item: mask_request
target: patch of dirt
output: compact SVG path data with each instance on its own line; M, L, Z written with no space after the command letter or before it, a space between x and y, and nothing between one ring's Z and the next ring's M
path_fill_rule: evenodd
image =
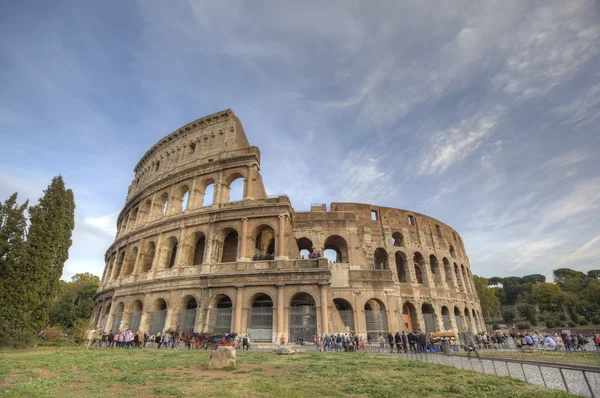
M271 375L280 374L285 368L280 369L275 366L277 365L269 364L244 364L242 365L237 365L234 370L227 371L223 370L208 370L207 366L194 366L183 369L169 369L164 372L168 374L188 375L198 377L207 377L211 378L230 377L238 372L249 373L256 369L263 369L265 375ZM288 369L291 366L287 366Z
M11 384L15 384L17 380L21 377L21 374L8 374L5 379L0 382L0 386L8 386Z
M55 375L55 372L52 371L47 369L37 369L33 371L40 376L40 377L45 378L51 377Z

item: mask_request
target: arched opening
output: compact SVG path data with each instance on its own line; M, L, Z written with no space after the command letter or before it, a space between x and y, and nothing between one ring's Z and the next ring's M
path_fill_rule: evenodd
M154 218L159 218L167 214L169 198L168 192L164 192L162 193L156 197L155 202Z
M439 265L437 258L433 255L430 255L430 271L435 284L439 285L441 282L440 272Z
M305 237L303 237L299 239L298 238L297 243L298 249L300 253L300 258L303 259L313 258L313 244L311 240Z
M404 283L408 281L407 268L407 262L406 255L402 252L399 251L395 253L395 260L397 273L399 282L400 282Z
M202 207L211 206L214 202L214 190L215 186L213 181L211 179L207 184L204 190L203 198L202 203Z
M403 319L404 325L406 330L415 332L418 324L416 316L416 312L415 308L413 304L408 302L403 305Z
M348 246L345 239L338 235L333 235L328 237L325 241L324 246L324 257L328 258L330 261L338 263L345 263L349 262L348 253Z
M259 294L254 298L248 319L248 333L253 341L258 342L272 342L273 336L273 302L271 297L265 294Z
M307 341L312 341L313 336L316 334L316 328L317 324L315 302L312 296L306 293L297 293L292 299L290 304L289 321L289 341L294 342L300 337Z
M131 213L128 223L128 231L132 231L135 229L136 225L137 218L139 213L139 209L137 206Z
M152 202L150 199L146 199L148 200L145 200L140 208L139 215L139 223L146 223L150 221L150 215L152 206Z
M125 216L124 216L119 230L121 235L125 234L127 231L127 223L129 215L129 213Z
M243 200L244 196L244 176L239 173L234 173L226 179L225 184L223 188L223 202L231 202Z
M116 254L114 252L109 258L107 261L106 276L105 282L106 281L110 281L111 276L113 269Z
M129 275L132 274L135 268L137 256L138 256L138 248L136 245L131 251L130 257L129 258L126 264L125 273L125 275Z
M122 302L118 304L116 313L114 316L112 328L111 330L113 334L118 332L120 329L124 308L124 303Z
M425 277L424 273L425 267L425 262L424 258L421 253L417 252L415 252L413 258L413 260L415 268L415 274L416 280L418 284L425 284Z
M454 283L453 281L452 274L453 272L450 264L447 258L444 257L443 259L444 271L447 284L451 287L454 287Z
M456 253L454 248L451 244L450 247L449 251L452 258L456 258Z
M466 307L464 311L465 321L467 325L467 329L469 333L473 333L473 328L469 311Z
M402 233L398 232L394 232L392 235L392 242L393 246L402 247L404 246L404 238Z
M254 240L254 247L253 260L273 260L275 257L275 231L271 226L267 225L262 225L257 227L252 235Z
M464 331L464 327L462 321L460 310L456 307L454 309L455 322L458 330L455 332L462 332Z
M118 258L117 265L115 270L114 277L113 279L116 280L120 275L124 261L125 257L125 251L121 251L121 252Z
M195 325L197 308L197 303L196 299L192 296L185 296L182 302L182 309L179 315L178 321L179 320L178 325L182 333L193 333Z
M178 247L178 243L177 238L173 237L168 238L166 245L167 251L165 269L170 269L174 267L176 262L177 253Z
M142 271L143 272L147 272L151 270L154 259L156 248L156 244L152 241L150 241L149 243L148 241L146 253L143 258Z
M437 330L434 310L431 304L423 304L422 307L422 313L425 325L425 332L428 333L436 332Z
M221 263L234 262L238 261L237 260L238 235L237 231L231 229L223 232L225 233L221 253Z
M459 289L462 290L463 285L458 266L455 262L454 264L454 267L455 279Z
M479 327L478 326L478 319L477 317L474 309L472 309L472 317L475 327L476 331Z
M374 253L374 269L387 269L389 268L388 261L388 255L384 248L377 248Z
M152 306L151 318L150 322L149 333L154 334L160 332L162 333L165 326L165 322L167 313L167 305L165 300L161 298L157 298L154 302Z
M381 300L373 298L367 301L364 306L367 330L368 337L372 340L376 340L380 334L386 334L388 330L387 318L387 314L385 310L385 306Z
M354 318L354 312L350 303L344 299L340 298L333 299L333 303L342 322L343 326L343 331L348 333L352 333L355 331ZM334 318L334 323L338 320ZM337 324L335 328L338 328Z
M109 303L106 307L104 311L104 312L101 323L101 329L105 329L108 318L111 308L111 303Z
M469 293L470 295L471 291L469 281L464 265L461 264L462 275L464 283L465 288L465 292Z
M183 211L187 210L189 202L189 191L186 191L182 198L181 211Z
M232 312L232 303L231 298L225 295L220 295L222 296L218 296L214 307L211 311L211 317L210 315L211 325L209 328L211 333L218 334L226 334L231 332Z
M194 254L193 263L195 265L199 265L203 264L204 260L205 247L206 243L206 238L204 234L200 234L196 241Z
M129 328L133 331L138 331L140 326L141 318L143 309L143 305L141 301L137 300L132 304L129 324Z
M190 190L189 186L184 184L180 186L175 190L171 199L173 203L173 206L176 212L181 212L185 211L188 207L189 200Z
M443 326L445 331L453 330L452 329L450 315L449 309L445 306L443 306L442 309Z

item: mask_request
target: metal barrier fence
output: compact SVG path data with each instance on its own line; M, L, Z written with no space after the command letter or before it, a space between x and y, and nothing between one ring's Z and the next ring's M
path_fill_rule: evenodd
M585 365L600 366L600 352L593 345L588 347L583 351L564 350L536 348L494 348L480 349L479 352L482 355L489 355L494 357L525 360L538 360L547 361L555 363L569 363L579 365Z
M484 351L479 351L481 357L477 358L474 353L471 357L456 354L448 356L440 353L417 352L399 353L391 353L386 349L382 351L378 347L368 346L364 349L370 353L422 361L449 366L453 366L459 369L470 370L486 374L494 374L498 376L506 376L516 378L526 382L548 388L562 390L577 395L592 397L600 397L600 368L588 366L582 366L503 358L486 357Z

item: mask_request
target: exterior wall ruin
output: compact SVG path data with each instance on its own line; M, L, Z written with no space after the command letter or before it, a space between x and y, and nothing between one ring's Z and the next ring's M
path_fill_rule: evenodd
M328 211L325 205L314 205L310 211L296 212L287 196L267 197L260 173L260 151L249 144L240 122L230 109L192 122L164 138L147 152L135 168L135 176L117 222L117 236L105 255L106 265L95 301L92 318L98 327L117 330L135 326L141 330L183 327L196 332L212 332L226 329L240 333L260 333L266 341L277 341L282 334L287 339L302 335L352 331L363 335L406 330L444 331L483 330L485 326L461 236L450 227L430 217L410 211L357 203L332 203ZM241 200L230 201L232 182L243 180ZM333 262L324 257L327 250L336 258Z

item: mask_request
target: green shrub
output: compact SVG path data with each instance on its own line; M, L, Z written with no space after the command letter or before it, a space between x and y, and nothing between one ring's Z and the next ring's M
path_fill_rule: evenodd
M575 327L576 325L576 323L572 321L570 321L567 323L568 327Z
M547 320L546 322L545 320L546 327L550 329L555 327L555 323L551 320Z
M71 334L73 337L75 343L80 344L84 343L87 331L90 329L90 323L89 319L83 318L78 318L73 324L70 330Z
M579 325L586 326L584 325L588 325L588 321L584 318L582 318L578 320Z
M493 324L493 329L495 330L499 330L500 328L501 327L497 324Z
M521 330L527 330L531 327L530 326L529 324L522 323L524 324L518 324L518 329Z
M62 338L64 333L63 332L59 327L55 326L50 326L52 327L48 327L45 331L46 331L44 339L46 342L55 341L56 341Z
M567 317L565 313L561 312L559 315L559 320L562 321L566 321L567 319Z
M595 325L600 325L600 315L597 315L592 318L592 323Z

